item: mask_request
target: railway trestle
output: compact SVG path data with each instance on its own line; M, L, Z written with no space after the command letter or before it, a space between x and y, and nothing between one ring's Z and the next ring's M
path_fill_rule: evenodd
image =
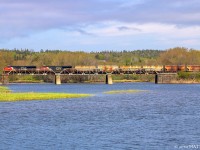
M171 83L172 80L175 80L178 72L200 72L200 65L174 65L152 66L126 66L106 65L100 65L96 66L74 66L76 67L68 66L44 66L40 67L32 66L8 66L4 68L2 76L2 83L6 85L9 81L9 76L11 75L15 75L22 76L20 75L44 76L53 75L54 77L54 83L57 84L61 84L61 76L69 75L84 75L89 76L94 75L96 76L101 75L105 75L105 83L107 84L111 84L113 83L112 79L112 75L117 74L121 75L121 74L125 75L138 74L151 74L155 75L155 83Z
M58 85L62 84L61 80L61 76L72 76L76 75L81 76L92 76L105 75L105 83L108 84L113 84L112 75L112 73L99 73L101 74L95 73L68 73L70 72L66 73L60 72L61 73L49 72L21 72L22 71L18 72L14 71L13 73L12 71L8 73L3 73L2 76L2 84L8 84L9 82L9 76L12 75L21 76L25 75L38 76L44 76L53 75L54 77L54 78L53 82L57 85Z

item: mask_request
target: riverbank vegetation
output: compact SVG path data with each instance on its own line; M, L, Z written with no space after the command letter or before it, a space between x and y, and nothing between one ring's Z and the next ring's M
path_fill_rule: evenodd
M178 72L178 73L177 81L174 82L183 83L200 83L200 72Z
M37 93L33 92L23 93L12 93L7 87L1 86L0 87L0 102L8 102L21 101L38 100L43 100L58 99L75 98L79 98L91 96L90 94L77 94L61 93Z
M0 86L0 93L10 93L11 92L8 87L2 86Z
M200 51L198 50L179 47L169 49L165 50L154 50L150 49L144 50L122 50L124 51L107 50L96 52L86 52L78 51L74 52L62 50L43 50L43 49L35 51L27 49L15 49L11 50L7 49L0 49L0 74L2 74L3 68L8 65L21 66L27 65L41 66L45 65L50 66L56 66L69 65L73 66L82 65L116 65L120 66L127 65L141 65L139 66L148 65L200 65ZM23 77L16 76L11 78L9 82L24 82L22 81L29 82L52 82L52 77L41 76ZM67 81L72 82L79 82L86 81L81 78L88 78L86 77L71 77L73 78ZM130 76L126 78L120 80L141 80L135 78L140 78L135 76L134 79L127 79L131 77ZM152 79L147 79L147 81L152 81ZM115 78L121 78L120 76Z

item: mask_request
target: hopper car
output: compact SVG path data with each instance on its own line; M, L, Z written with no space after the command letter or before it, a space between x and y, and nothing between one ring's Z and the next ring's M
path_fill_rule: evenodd
M200 65L187 65L187 71L194 72L200 72Z

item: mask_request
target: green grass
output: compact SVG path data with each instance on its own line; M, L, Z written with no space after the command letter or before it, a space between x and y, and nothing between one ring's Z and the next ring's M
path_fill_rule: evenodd
M110 94L118 94L131 93L143 92L145 90L115 90L111 91L108 91L103 93Z
M2 86L0 86L0 93L10 93L11 92L8 87Z
M42 100L57 99L74 98L78 98L91 96L88 94L76 94L60 93L0 93L0 102L13 101L18 101L35 100Z
M195 80L200 81L200 73L198 72L178 72L178 79L182 79L191 80Z
M90 94L77 94L61 93L36 93L32 92L28 93L11 93L11 91L6 87L0 86L0 102L20 101L37 100L43 100L58 99L75 98L79 98L91 96Z

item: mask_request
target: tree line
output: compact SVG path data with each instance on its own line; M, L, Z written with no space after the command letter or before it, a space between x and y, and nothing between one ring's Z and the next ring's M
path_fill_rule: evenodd
M0 72L2 72L3 68L8 65L18 66L31 65L40 66L47 65L45 66L52 65L70 65L74 66L81 65L120 65L118 66L125 65L181 65L185 65L189 64L194 65L200 65L200 51L198 50L181 47L176 47L164 51L162 50L141 50L125 51L127 50L121 51L112 51L90 52L91 53L80 51L76 52L57 50L41 50L37 52L27 49L16 49L12 50L6 49L0 49Z

